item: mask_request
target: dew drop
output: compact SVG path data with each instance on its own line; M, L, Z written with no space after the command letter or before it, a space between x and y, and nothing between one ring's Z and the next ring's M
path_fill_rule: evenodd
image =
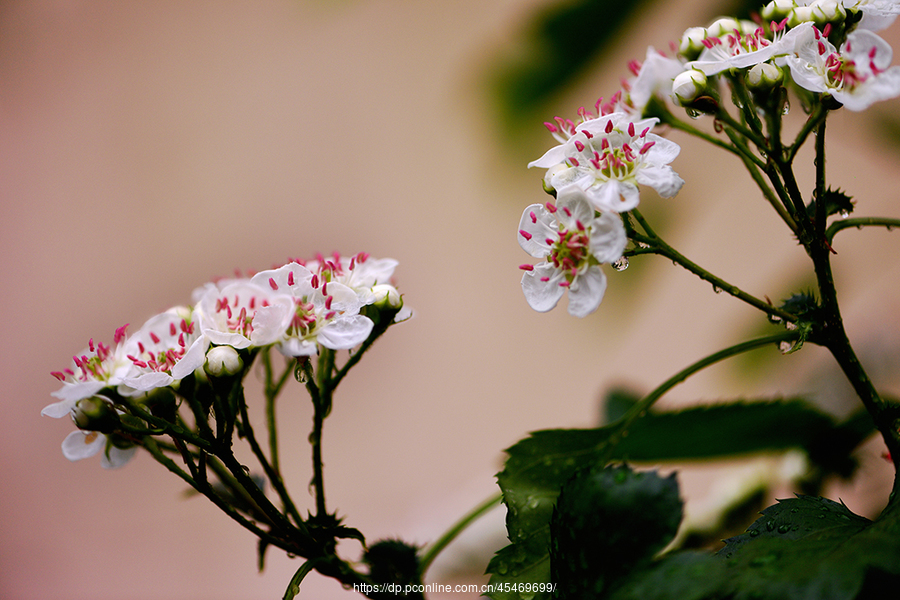
M722 293L723 289L715 285L713 285L713 289L714 293L718 294Z
M687 108L686 111L687 115L692 119L697 119L701 116L701 112L694 109Z
M532 509L537 509L540 505L540 501L537 499L531 499L528 503L528 507Z
M841 210L839 214L842 219L847 219L850 215L849 211L845 210Z
M612 267L617 271L621 272L627 269L629 265L629 261L628 258L623 256L618 259L612 263Z
M771 520L767 521L766 526L767 531L773 531L775 527L775 522Z
M297 557L297 556L295 553L287 552L286 555L289 559L293 559Z
M790 112L791 108L790 101L786 100L783 107L782 112L783 115L788 115Z
M520 593L520 598L523 600L531 600L534 598L535 594L530 592L525 592L527 593Z
M793 344L791 342L787 341L783 341L779 343L779 348L782 353L785 354L789 353L793 348Z
M760 531L758 530L751 530L748 534L752 537L757 537L760 533Z
M249 476L250 474L250 468L247 466L243 466L242 464L242 467L241 467L245 474Z
M761 158L765 160L768 158L767 154L764 150L760 149L758 149L759 153Z
M645 249L650 247L650 245L646 243L642 242L638 241L640 242L637 242L637 246L641 248L645 248ZM889 228L890 230L890 225Z
M787 533L791 529L789 525L783 524L784 525L780 525L777 529L778 532L782 534Z
M497 573L501 575L505 575L508 571L508 567L505 563L501 563L497 565Z

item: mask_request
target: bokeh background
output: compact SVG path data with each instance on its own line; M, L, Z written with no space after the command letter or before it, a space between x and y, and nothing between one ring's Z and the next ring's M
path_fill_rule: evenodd
M392 330L342 385L324 440L329 503L372 540L392 535L424 545L496 489L493 475L502 466L502 451L532 429L596 425L604 392L619 384L644 392L692 361L764 328L754 311L655 257L633 260L629 270L613 273L602 309L582 321L570 318L563 305L543 316L530 310L520 292L518 264L529 260L514 240L522 208L544 200L539 174L524 167L553 143L540 123L614 92L630 58L642 59L649 44L663 49L685 29L736 7L711 0L637 3L620 16L606 2L347 0L233 2L4 1L0 3L0 284L2 408L0 511L0 598L12 600L279 598L299 563L271 550L264 573L256 574L255 540L144 455L117 471L101 470L98 459L69 463L58 449L72 423L39 417L57 383L51 376L92 338L107 341L124 322L135 328L154 313L190 299L190 290L215 276L280 264L288 257L363 251L401 261L396 280L416 318ZM687 182L678 198L663 201L648 191L641 204L673 245L712 271L757 295L777 300L810 283L803 254L733 159L677 134L684 150L673 166ZM835 268L850 335L879 387L898 394L900 233L844 232L837 238ZM853 400L824 351L811 347L784 358L774 349L710 370L675 389L661 402L666 408L725 398L803 393L837 414L849 413ZM897 101L857 114L838 112L829 122L830 181L856 197L859 215L897 216L900 167ZM428 580L444 583L479 582L489 557L505 543L500 508L465 534L433 567ZM302 505L311 471L306 441L312 412L299 389L292 389L280 404L289 485ZM861 449L859 477L829 490L858 512L872 517L886 501L889 468L876 439ZM707 466L684 469L688 507L698 506L722 472ZM353 594L314 574L303 583L304 598L344 598ZM808 187L813 169L807 154L799 176ZM896 46L900 24L883 35Z

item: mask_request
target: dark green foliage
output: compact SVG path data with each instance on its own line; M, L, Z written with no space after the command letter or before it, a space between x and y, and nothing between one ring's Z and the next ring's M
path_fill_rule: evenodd
M511 544L497 553L488 567L492 583L541 583L550 581L550 521L560 488L578 471L602 467L604 458L634 462L697 460L793 448L806 449L811 459L826 454L821 451L840 432L844 436L843 449L848 453L871 432L873 426L856 423L852 427L836 424L832 419L799 399L767 402L740 402L732 404L699 407L671 413L650 413L637 421L625 437L612 449L608 443L617 426L611 425L595 429L537 431L507 450L509 457L498 478L507 508L507 528ZM496 592L491 596L497 600L521 598L517 592ZM833 463L838 459L832 455L829 460Z
M558 584L557 596L562 599L583 600L602 597L615 580L630 569L650 561L676 534L682 515L682 505L674 475L664 479L653 472L636 472L625 466L578 471L562 488L550 523L550 564L552 581Z

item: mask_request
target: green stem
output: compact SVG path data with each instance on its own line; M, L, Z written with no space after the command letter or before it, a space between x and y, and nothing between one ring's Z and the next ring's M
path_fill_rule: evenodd
M426 549L421 558L419 565L419 578L423 578L425 573L438 555L463 531L472 523L485 514L500 504L502 497L502 493L498 493L493 495L475 507L454 524L434 542Z
M310 437L310 443L312 447L313 477L313 484L316 496L316 516L323 516L327 514L325 498L322 453L322 435L325 412L322 390L316 382L316 375L313 371L310 359L306 360L302 366L306 379L306 386L311 398L314 407L313 424L313 431ZM331 378L322 378L327 385Z
M616 430L608 439L608 447L602 461L605 465L612 458L615 448L636 420L641 417L668 391L685 380L692 375L716 363L731 357L753 350L770 345L796 341L801 335L796 331L786 331L740 343L714 353L686 367L665 381L634 405L616 424Z
M872 227L874 226L887 228L889 231L896 227L900 227L900 219L869 217L861 217L859 218L853 218L843 219L832 223L827 228L824 234L826 239L830 245L836 233L842 230L852 228Z
M724 291L773 317L789 322L797 321L797 317L762 300L744 291L707 271L678 252L655 233L637 209L633 209L631 213L647 234L647 238L631 230L630 237L635 240L649 245L650 248L639 249L625 253L627 255L634 255L650 253L657 254L668 258L703 280L712 284L715 289Z

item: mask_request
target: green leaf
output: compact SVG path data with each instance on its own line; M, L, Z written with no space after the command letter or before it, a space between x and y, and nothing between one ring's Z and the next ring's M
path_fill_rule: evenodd
M601 597L617 579L636 565L650 561L676 534L682 515L682 505L674 475L664 479L654 472L636 472L625 466L580 470L562 488L551 521L551 576L560 599L579 599Z
M549 526L553 508L561 487L577 471L597 466L604 459L636 461L676 461L706 459L775 450L821 448L840 428L833 419L798 399L764 402L746 402L698 407L676 412L650 413L639 420L612 451L607 442L616 430L615 424L595 429L549 430L535 432L507 450L509 457L498 478L507 508L506 526L511 545L499 552L487 567L493 583L549 583ZM496 592L490 596L496 600L522 598L517 592ZM848 444L847 451L856 446Z

